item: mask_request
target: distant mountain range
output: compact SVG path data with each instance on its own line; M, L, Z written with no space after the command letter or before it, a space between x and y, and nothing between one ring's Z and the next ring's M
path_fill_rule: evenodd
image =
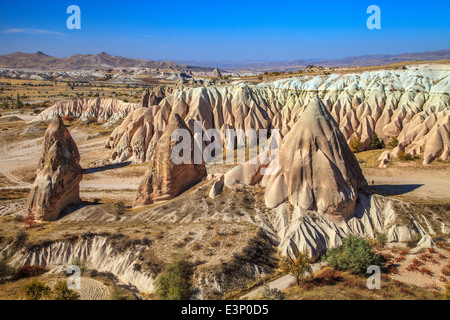
M84 55L78 54L65 58L56 58L39 51L35 53L25 53L19 52L0 56L0 67L15 68L34 68L45 69L72 70L93 70L91 69L105 70L115 68L129 68L136 67L158 69L162 71L167 70L171 70L175 72L187 72L191 71L196 72L212 72L215 68L190 66L170 61L156 61L141 59L133 59L110 55L104 52L97 54L88 54Z
M319 65L325 67L342 67L375 66L391 64L399 62L420 60L427 61L450 60L450 50L440 50L418 53L405 53L392 55L380 54L348 57L337 59L317 59L282 61L244 61L240 62L232 61L156 61L141 59L134 59L110 55L104 52L97 54L75 55L65 58L58 58L47 55L41 52L31 53L25 53L19 52L0 56L0 67L15 68L37 68L45 70L55 69L62 70L105 70L115 68L145 68L158 69L162 71L168 70L174 72L212 72L216 67L228 71L240 71L244 70L253 71L269 71L280 70L284 71L293 70L304 68L308 65Z
M213 66L231 71L236 70L261 71L270 71L277 70L281 71L296 70L300 68L304 68L308 65L319 65L325 67L354 67L373 66L386 65L400 62L421 60L426 61L450 60L450 50L441 50L437 51L431 51L419 53L406 53L391 55L385 54L367 55L346 57L338 59L311 59L303 60L281 61L244 61L240 62L232 61L176 61L180 63L202 66Z

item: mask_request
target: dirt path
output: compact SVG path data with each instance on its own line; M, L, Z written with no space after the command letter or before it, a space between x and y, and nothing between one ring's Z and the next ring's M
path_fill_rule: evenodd
M431 200L450 200L450 170L415 169L401 168L393 168L391 169L364 169L363 172L369 185L383 194L388 195L403 195L407 197Z
M296 282L294 275L288 274L268 283L270 289L277 289L281 291L282 290L286 289L291 285ZM240 298L242 299L253 299L257 298L263 286L258 287L258 288ZM314 273L321 269L321 268L326 264L322 262L320 263L316 263L311 265L312 269L312 273Z
M80 294L80 300L109 300L110 296L110 288L99 281L89 278L81 277L81 289L77 289L73 290Z

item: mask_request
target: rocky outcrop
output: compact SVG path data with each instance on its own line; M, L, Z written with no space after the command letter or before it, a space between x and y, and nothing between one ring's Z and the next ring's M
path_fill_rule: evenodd
M423 250L430 248L434 248L435 246L435 244L431 236L430 235L426 235L422 237L415 248L410 251L413 253L417 253Z
M377 161L381 161L378 167L381 168L387 168L387 164L391 158L391 155L389 151L384 151L380 156Z
M206 175L206 168L204 163L195 164L194 151L194 138L192 134L181 117L177 114L173 114L170 119L164 133L160 138L153 151L149 164L149 168L138 189L136 200L136 205L143 205L152 203L161 200L167 200L173 198L202 180ZM190 155L187 160L177 164L173 161L173 149L179 142L171 140L172 134L177 130L182 130L190 136Z
M48 121L52 119L57 115L62 117L67 116L74 118L78 118L83 121L87 121L94 118L99 122L103 122L108 120L113 117L124 118L132 111L142 107L142 104L138 103L127 103L117 99L107 98L79 98L71 100L61 101L48 108L38 115L32 122Z
M279 161L275 164L278 168L277 173L271 175L266 184L265 202L268 208L274 208L288 200L292 205L297 206L303 211L309 210L316 211L320 214L330 219L339 218L348 218L353 212L359 191L365 187L366 182L358 163L346 142L335 121L331 116L322 102L317 98L310 102L298 120L283 140L279 149Z
M60 117L55 117L49 125L44 137L40 158L37 171L37 175L27 202L26 210L28 215L32 215L38 220L53 220L57 219L62 209L69 204L80 202L79 189L79 184L82 178L82 169L79 164L80 160L78 149L75 143Z
M306 106L290 131L281 142L278 152L273 151L269 158L270 164L264 166L261 153L260 161L237 166L224 175L224 186L231 189L237 183L248 185L259 185L265 187L265 204L269 211L261 214L257 222L278 246L282 253L295 255L304 251L314 258L319 258L328 248L342 245L342 239L350 233L359 235L366 238L374 238L379 233L385 233L389 242L398 243L408 242L418 235L424 237L435 232L436 223L432 226L425 217L413 216L407 204L381 196L367 194L365 190L366 182L355 156L350 150L342 133L320 99L315 98ZM267 167L268 175L260 175L262 167Z
M375 132L386 144L393 136L397 136L403 150L410 155L423 155L425 164L439 158L445 160L449 156L450 102L450 73L449 67L417 66L416 70L402 70L367 72L360 74L305 76L256 85L237 83L220 87L216 86L179 90L165 97L155 109L153 126L160 128L164 128L170 115L177 112L192 130L193 121L200 121L204 130L215 128L223 132L227 129L278 129L283 138L289 132L302 113L305 107L312 99L319 98L337 123L347 142L358 136L361 141L362 150L369 147L372 136ZM124 159L114 142L111 146L116 159ZM121 137L116 131L112 136L114 141L119 141ZM127 152L128 158L132 157L133 152ZM145 144L137 147L145 149Z
M174 92L174 88L169 86L163 86L165 85L161 86L157 86L154 88L143 93L142 104L143 107L149 107L154 105L158 105L164 98L173 92Z
M149 161L151 157L151 152L147 159L147 151L154 133L154 121L155 105L148 108L141 108L133 112L125 118L125 119L119 126L115 128L106 145L107 148L111 148L115 145L115 150L111 157L111 160L121 162L133 156L134 162L140 162Z
M224 175L220 174L219 176L213 184L210 190L209 195L210 198L214 199L222 192L224 185Z
M318 258L328 249L342 244L342 239L350 233L366 238L375 238L378 233L386 234L389 243L404 243L413 239L417 236L425 236L429 234L421 225L425 222L420 221L410 214L410 209L407 204L385 197L360 193L356 202L354 212L345 220L329 220L316 211L303 210L299 207L290 208L289 204L285 203L270 211L269 215L260 220L260 225L269 234L274 234L279 248L282 253L296 255L300 252L308 253L314 259ZM407 217L408 225L399 221L401 215ZM403 208L398 204L404 204Z
M305 69L307 73L322 72L324 71L324 68L322 66L308 65L307 65Z
M218 68L215 68L212 74L212 77L219 78L223 77L222 76L222 75Z

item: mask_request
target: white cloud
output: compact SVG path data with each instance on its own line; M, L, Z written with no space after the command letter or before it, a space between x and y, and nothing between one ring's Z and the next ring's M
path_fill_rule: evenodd
M41 35L50 35L67 36L66 34L54 31L45 30L39 29L19 28L7 28L9 29L2 30L1 33L8 34L16 34L23 33L21 34Z

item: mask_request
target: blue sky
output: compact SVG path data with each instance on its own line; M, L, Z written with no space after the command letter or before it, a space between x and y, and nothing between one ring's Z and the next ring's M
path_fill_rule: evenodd
M285 60L319 58L335 58L366 54L416 52L450 49L450 1L287 1L283 0L261 1L244 0L210 1L119 1L111 0L107 2L70 0L72 1L0 1L0 54L16 52L31 52L42 51L53 56L64 57L79 53L98 53L102 51L131 58L226 61L260 60ZM66 28L67 7L74 4L81 8L81 30L70 30ZM366 27L367 7L374 4L381 8L381 30L370 30Z

